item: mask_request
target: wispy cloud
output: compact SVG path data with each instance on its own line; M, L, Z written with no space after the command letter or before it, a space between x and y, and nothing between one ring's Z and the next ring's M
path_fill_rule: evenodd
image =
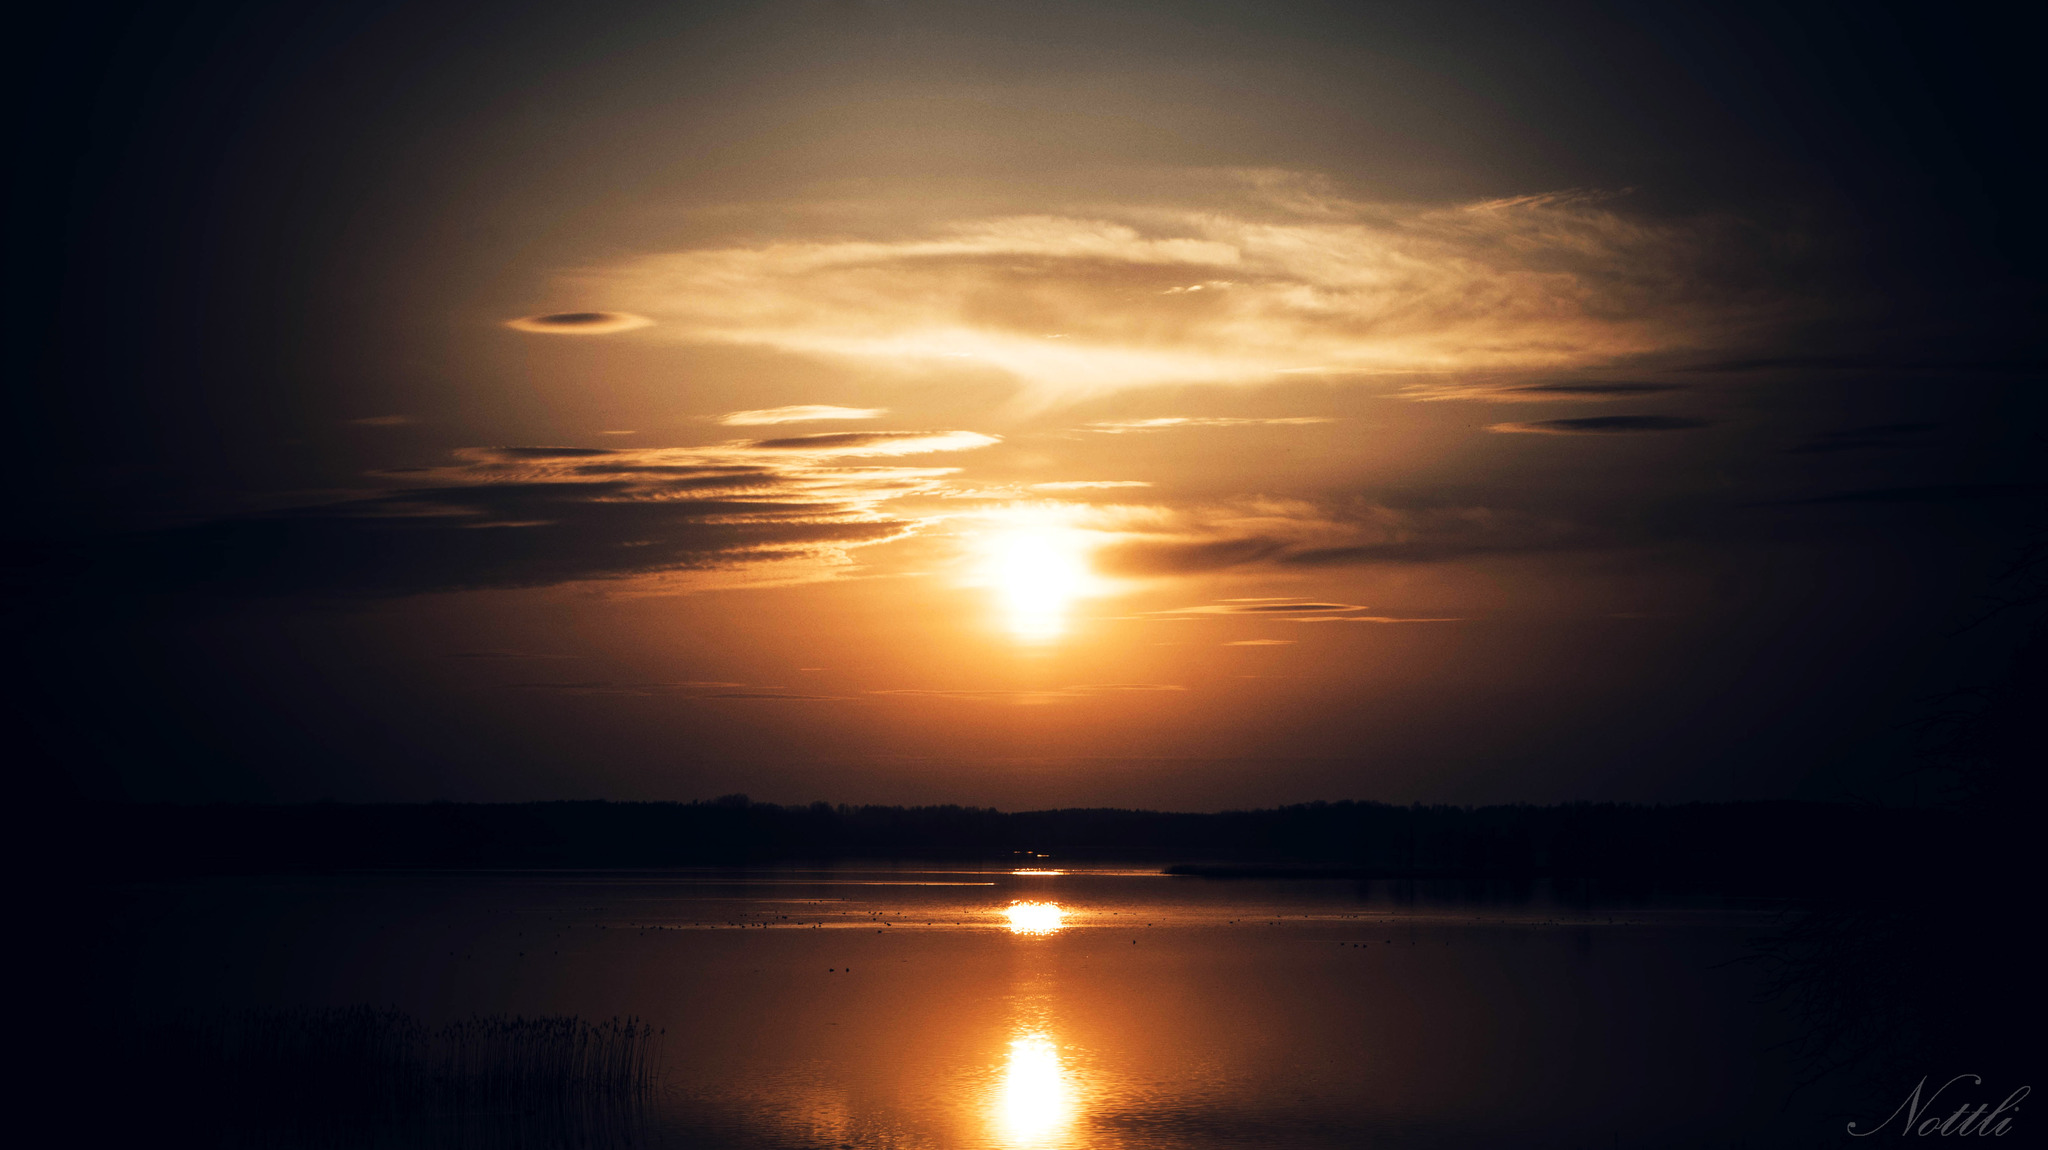
M1034 483L1029 485L1031 490L1053 492L1104 489L1135 488L1146 488L1152 486L1148 481L1116 480L1105 481L1093 480L1077 480Z
M1260 601L1228 600L1217 603L1156 611L1145 613L1156 616L1235 615L1278 616L1301 614L1330 614L1366 610L1364 606L1338 603L1307 601Z
M1225 600L1216 603L1144 613L1149 617L1186 618L1211 617L1254 617L1294 623L1373 623L1377 624L1455 622L1467 620L1450 617L1410 617L1363 614L1368 608L1359 605L1309 601ZM1257 646L1290 644L1293 640L1253 639L1223 644L1227 646Z
M1149 578L1258 566L1303 567L1444 561L1485 555L1524 554L1595 545L1606 540L1602 533L1583 524L1517 509L1448 505L1393 506L1365 499L1315 500L1256 498L1182 507L1124 506L1098 509L1088 526L1114 537L1093 553L1096 566L1108 575ZM1296 610L1297 600L1222 602L1204 613L1285 614Z
M1614 382L1587 381L1511 384L1476 382L1417 384L1404 388L1400 394L1403 398L1425 402L1466 400L1499 403L1520 403L1578 401L1608 401L1679 390L1679 385L1645 382Z
M1117 434L1174 429L1266 425L1298 425L1331 423L1333 419L1326 417L1293 417L1271 418L1235 417L1157 417L1137 420L1096 422L1085 425L1087 430L1109 434Z
M1557 435L1602 435L1671 432L1697 429L1711 426L1714 421L1690 417L1658 415L1615 415L1556 419L1530 422L1501 423L1490 425L1487 430L1499 433L1519 433Z
M858 459L969 450L997 440L973 432L941 431L752 440L695 448L498 447L461 449L450 464L379 473L401 485L376 495L216 521L108 542L84 560L83 584L118 584L127 592L170 597L372 597L475 588L536 586L681 572L737 571L800 560L819 572L846 563L849 549L902 537L919 527L918 517L888 512L890 502L940 491L956 468L861 464Z
M401 414L384 415L358 418L347 421L350 425L369 427L387 427L408 425L418 422L414 416Z
M1327 193L1308 178L1190 172L1209 185L1180 203L1125 203L1062 214L953 220L893 239L815 239L653 254L579 274L566 287L661 321L663 337L922 366L955 363L998 369L1026 382L1039 397L1069 397L1159 382L1247 382L1292 372L1418 372L1579 367L1648 353L1725 346L1735 333L1786 314L1786 302L1740 277L1725 223L1629 218L1596 196L1556 195L1462 204L1370 204Z
M999 442L999 437L968 431L920 431L916 432L874 432L828 433L773 439L758 440L732 446L735 451L799 452L840 456L898 456L955 451L988 446Z
M813 404L730 412L718 418L717 422L730 426L751 426L820 421L865 420L877 418L887 413L885 408L858 408Z

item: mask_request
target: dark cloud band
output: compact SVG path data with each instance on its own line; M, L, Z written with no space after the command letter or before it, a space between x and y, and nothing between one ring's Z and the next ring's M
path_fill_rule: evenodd
M507 321L505 326L516 330L535 333L589 335L608 334L650 326L653 321L645 317L628 313L603 311L581 311L533 315Z
M1566 418L1528 422L1503 423L1491 425L1488 430L1500 433L1522 433L1560 435L1632 434L1691 430L1711 426L1713 421L1690 417L1650 415L1615 415Z

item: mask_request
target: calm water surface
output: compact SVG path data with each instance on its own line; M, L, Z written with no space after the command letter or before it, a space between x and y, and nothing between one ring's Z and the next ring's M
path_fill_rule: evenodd
M663 1028L658 1092L642 1121L588 1138L588 1145L1028 1148L1793 1146L1839 1142L1840 1126L1819 1091L1793 1092L1794 1075L1774 1046L1789 1035L1779 1009L1758 1000L1759 967L1740 961L1776 922L1770 905L1605 905L1556 901L1539 889L1504 892L1345 882L1211 881L1108 868L1032 873L993 870L843 868L812 870L494 873L207 880L124 888L103 960L137 1016L369 1002L439 1021L480 1013L635 1015Z

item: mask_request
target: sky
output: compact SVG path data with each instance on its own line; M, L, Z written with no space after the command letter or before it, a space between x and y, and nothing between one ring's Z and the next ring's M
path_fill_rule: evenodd
M158 5L47 16L23 136L23 324L34 351L14 408L9 723L38 783L83 797L181 801L694 799L1216 809L1326 799L1472 803L1892 796L1940 700L1996 682L2032 617L1995 611L2003 573L2044 528L2039 177L2030 24L1990 7L1789 4L835 3Z

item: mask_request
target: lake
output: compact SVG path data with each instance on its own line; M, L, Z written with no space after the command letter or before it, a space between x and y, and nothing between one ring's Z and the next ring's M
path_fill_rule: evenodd
M1795 1091L1786 1011L1760 998L1763 967L1746 959L1781 920L1777 905L1733 900L1604 902L1558 898L1542 886L1199 879L1116 869L846 868L620 872L497 872L217 878L120 886L104 919L97 972L124 1024L253 1008L389 1006L434 1024L477 1014L635 1016L659 1030L653 1090L633 1114L596 1123L416 1130L389 1144L930 1148L1493 1147L1700 1147L1841 1144L1841 1113L1824 1090Z

